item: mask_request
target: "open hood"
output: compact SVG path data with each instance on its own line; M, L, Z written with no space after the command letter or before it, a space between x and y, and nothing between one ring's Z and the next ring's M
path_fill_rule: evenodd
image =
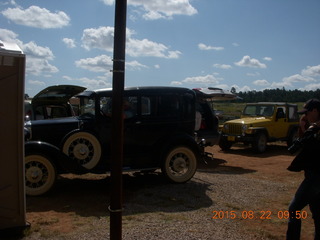
M50 86L44 89L34 96L32 100L32 104L38 105L39 104L63 104L67 102L70 98L79 93L85 90L86 88L84 87L72 85L57 85L53 86Z
M209 88L197 88L193 89L199 97L205 98L212 101L220 101L231 100L242 99L230 92L219 88L207 87Z

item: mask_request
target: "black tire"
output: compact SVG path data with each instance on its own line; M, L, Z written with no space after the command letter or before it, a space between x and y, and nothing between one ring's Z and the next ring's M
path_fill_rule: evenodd
M99 163L101 156L101 147L100 143L96 137L92 134L88 132L76 132L67 137L67 138L64 142L62 151L68 156L77 161L81 165L87 169L91 169L95 167Z
M298 138L298 130L299 129L295 128L291 130L289 136L288 134L287 145L288 147L292 146L293 142Z
M267 135L265 133L261 132L257 134L255 140L252 144L252 146L255 152L260 153L262 153L266 151L267 145Z
M177 146L168 151L164 159L162 167L162 172L167 179L172 182L177 183L183 183L189 181L194 175L197 169L197 159L196 155L193 150L185 146Z
M42 195L48 192L54 185L56 181L57 172L55 166L49 157L45 156L44 154L34 153L30 153L25 155L25 182L26 194L30 196L37 196Z
M231 147L233 143L225 139L220 139L219 144L219 148L220 146L221 150L226 151L230 150Z

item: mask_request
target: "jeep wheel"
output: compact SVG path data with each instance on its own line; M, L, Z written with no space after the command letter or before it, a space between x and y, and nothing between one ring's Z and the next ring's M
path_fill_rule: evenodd
M86 132L77 132L70 135L66 140L63 145L63 152L71 158L75 160L84 167L88 169L92 169L97 165L100 160L101 154L101 146L97 138L93 134Z
M265 133L258 133L255 139L255 140L252 145L254 150L255 151L259 153L261 153L265 152L267 145L267 137Z
M170 150L167 154L164 160L162 168L162 172L165 176L168 179L172 182L178 183L182 183L186 182L192 178L196 171L197 167L197 159L195 153L189 148L184 146L180 146Z
M224 140L220 139L219 144L219 148L220 146L221 150L226 151L230 149L233 143L227 140Z
M296 140L298 137L298 129L296 128L294 129L292 129L288 137L287 142L287 146L289 147L293 144L294 140Z
M36 196L41 195L47 192L52 188L55 183L56 179L56 170L54 165L50 159L44 155L35 153L25 155L25 176L26 194L32 196Z

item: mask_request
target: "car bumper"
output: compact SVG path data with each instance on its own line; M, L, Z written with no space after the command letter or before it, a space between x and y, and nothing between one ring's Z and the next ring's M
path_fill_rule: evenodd
M220 139L224 141L233 142L253 142L255 137L254 135L233 135L221 134Z

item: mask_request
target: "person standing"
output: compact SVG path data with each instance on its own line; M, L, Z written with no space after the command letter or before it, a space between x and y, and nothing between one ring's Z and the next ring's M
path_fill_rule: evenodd
M304 170L304 179L297 190L289 206L289 218L286 236L286 240L296 240L300 239L301 231L301 219L298 217L301 210L308 205L309 205L315 225L315 234L314 239L320 240L320 157L319 153L320 145L320 101L317 99L310 99L305 104L302 110L297 113L304 114L304 118L300 118L311 126L301 131L303 135L299 139L301 150L297 156L294 159L288 168L289 171L299 172Z

